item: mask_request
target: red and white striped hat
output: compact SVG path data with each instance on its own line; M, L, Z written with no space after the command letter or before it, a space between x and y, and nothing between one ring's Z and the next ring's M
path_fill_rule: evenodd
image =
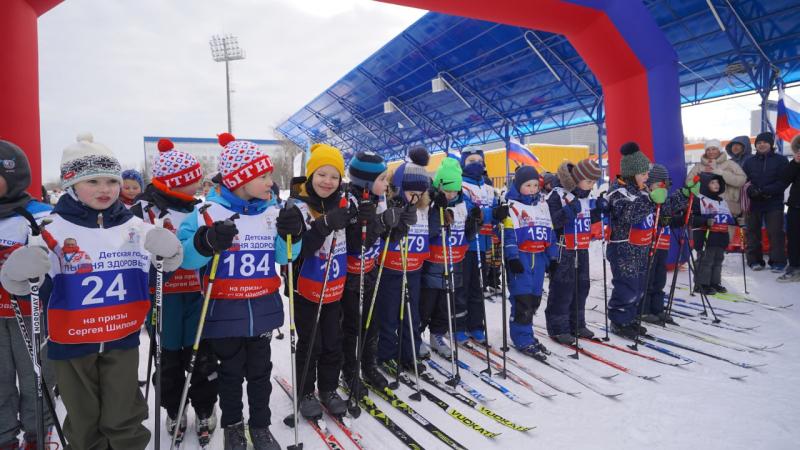
M232 191L261 175L273 171L273 166L269 157L259 149L258 145L250 141L238 140L230 133L223 133L218 136L218 141L224 148L219 158L218 169L224 186Z
M203 175L202 167L196 158L189 153L175 149L172 140L161 138L157 145L159 152L153 163L152 178L161 182L168 188L173 188L190 185L202 179Z

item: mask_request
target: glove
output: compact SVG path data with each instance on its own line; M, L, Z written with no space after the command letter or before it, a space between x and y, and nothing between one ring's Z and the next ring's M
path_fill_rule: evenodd
M432 199L432 206L437 209L440 208L444 208L448 206L448 201L445 193L441 191L438 191L433 194Z
M13 295L22 296L30 294L30 279L38 278L40 283L44 281L44 277L50 270L51 266L47 251L42 247L20 247L9 255L2 267L0 271L0 282L5 290Z
M346 207L344 208L336 208L322 216L323 223L324 223L328 230L332 231L344 229L349 224L351 219L357 215L357 211L352 210Z
M400 222L400 219L404 208L396 207L389 208L380 215L380 219L385 229L389 230L397 227Z
M417 209L415 205L408 205L401 214L400 218L400 222L407 227L417 224Z
M681 191L684 196L688 198L692 195L697 196L700 192L700 186L699 177L694 177L697 179L687 179L686 182L685 187L681 188Z
M483 212L479 207L475 206L470 210L469 215L469 219L472 220L476 222L483 223Z
M554 259L555 260L550 260L549 264L546 270L546 272L551 279L557 270L557 269L559 265L558 261Z
M293 242L296 242L301 239L305 229L304 218L302 212L295 206L290 206L288 207L281 208L276 222L277 232L282 239L286 240L287 236L291 235Z
M609 202L608 201L604 196L600 196L602 197L597 198L595 203L595 207L599 210L604 213L607 211Z
M706 224L707 228L712 228L715 223L715 218L710 216L706 218Z
M492 212L493 219L498 222L500 222L509 217L509 206L505 204L501 204L494 208Z
M515 258L513 259L507 260L508 265L508 269L513 273L518 274L520 274L524 272L524 267L520 260L521 259Z
M565 216L568 220L576 220L577 216L581 211L581 205L579 201L573 201L566 204L562 209Z
M370 223L375 220L376 216L377 205L373 201L369 200L361 200L358 206L358 210L357 219L359 223L365 222Z
M234 238L239 232L233 221L229 220L217 221L210 226L203 226L199 228L195 235L194 242L195 247L201 255L207 256L211 256L215 253L220 253L228 249L232 246Z
M173 272L179 268L183 258L183 248L180 242L177 238L174 233L164 228L156 227L146 233L144 243L144 249L156 257L161 257L163 260L162 268L164 272Z
M761 190L755 185L751 184L747 189L747 193L748 197L754 200L758 200L758 199L762 198L763 194Z
M452 209L445 209L444 212L445 225L447 226L451 226L454 222L455 221L454 217L454 213Z
M657 204L662 204L665 202L667 195L667 191L664 187L660 187L652 190L649 195L652 201Z

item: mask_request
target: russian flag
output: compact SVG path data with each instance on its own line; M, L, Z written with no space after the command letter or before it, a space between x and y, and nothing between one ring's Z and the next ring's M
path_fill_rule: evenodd
M779 86L779 97L777 109L777 128L776 126L777 135L780 139L787 142L791 142L794 137L800 133L800 103L785 94L783 88Z
M543 171L542 165L536 156L527 148L518 141L511 138L507 151L507 158L514 161L521 165L527 165L536 168L539 173Z

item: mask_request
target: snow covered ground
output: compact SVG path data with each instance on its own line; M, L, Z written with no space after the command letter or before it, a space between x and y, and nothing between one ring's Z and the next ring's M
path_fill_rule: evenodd
M797 387L800 370L800 351L794 340L800 333L800 284L777 284L775 273L747 271L750 297L777 305L796 303L790 308L774 312L758 305L711 299L713 306L750 314L731 314L722 318L727 322L758 328L750 332L735 332L683 320L682 325L727 338L754 344L785 344L774 351L743 352L720 347L687 336L653 328L654 334L739 361L767 365L757 369L746 369L683 350L672 349L697 361L684 367L671 367L589 343L583 344L587 349L647 375L661 375L657 380L647 381L621 372L584 356L578 361L580 373L597 384L625 392L616 399L602 397L559 373L512 350L511 355L544 377L582 392L576 398L561 393L547 400L508 380L498 380L516 394L533 402L528 408L512 402L471 375L462 371L463 380L495 399L486 406L516 423L537 426L534 430L523 433L506 428L430 386L423 386L489 430L503 434L493 439L484 438L447 415L444 411L424 399L420 403L408 400L411 390L403 386L397 394L432 422L469 449L518 449L528 445L550 449L670 449L691 448L714 449L796 449L800 440L800 391ZM398 440L386 431L370 416L363 414L352 425L364 436L365 448L386 450L404 448ZM281 422L291 409L290 399L274 384L271 403L273 425L271 429L283 447L293 443L293 431ZM377 405L426 449L446 449L442 443L381 399L375 399ZM283 326L285 340L272 339L274 374L290 378L288 326ZM603 311L602 261L598 247L592 248L592 288L588 305ZM740 255L732 254L726 257L722 283L733 292L743 293ZM501 304L487 302L491 342L499 347L501 332ZM306 423L300 429L305 450L324 449L325 445ZM686 272L680 272L677 296L699 303L699 297L690 297L685 289L688 279ZM329 426L345 449L356 449L353 443L329 421ZM140 380L145 377L147 340L143 334L140 370ZM544 343L554 352L567 356L571 351L546 339ZM483 368L478 359L461 351L460 358L475 367ZM191 424L183 448L197 448ZM222 449L223 431L218 430L213 439L212 448ZM527 381L545 391L553 390L516 370ZM587 311L587 320L603 321L602 314ZM666 359L666 355L641 347L641 352ZM609 382L592 374L609 374L620 373ZM543 305L534 322L544 326ZM161 448L169 448L168 436L163 432ZM612 343L623 345L628 343L612 336ZM447 361L436 359L448 368ZM147 425L153 429L152 416Z

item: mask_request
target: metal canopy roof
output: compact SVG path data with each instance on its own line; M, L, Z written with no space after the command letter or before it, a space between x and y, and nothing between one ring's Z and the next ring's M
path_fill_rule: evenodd
M389 160L402 158L410 146L424 144L433 152L503 139L508 133L519 137L592 122L602 124L602 88L577 52L563 36L517 27L429 12L280 125L278 131L301 147L320 141L340 147L348 159L355 150L374 150ZM752 90L767 95L779 77L786 83L800 81L800 3L796 0L712 0L713 10L704 0L645 0L646 5L678 55L682 104L688 104ZM431 80L438 76L443 79L441 92L433 93Z

